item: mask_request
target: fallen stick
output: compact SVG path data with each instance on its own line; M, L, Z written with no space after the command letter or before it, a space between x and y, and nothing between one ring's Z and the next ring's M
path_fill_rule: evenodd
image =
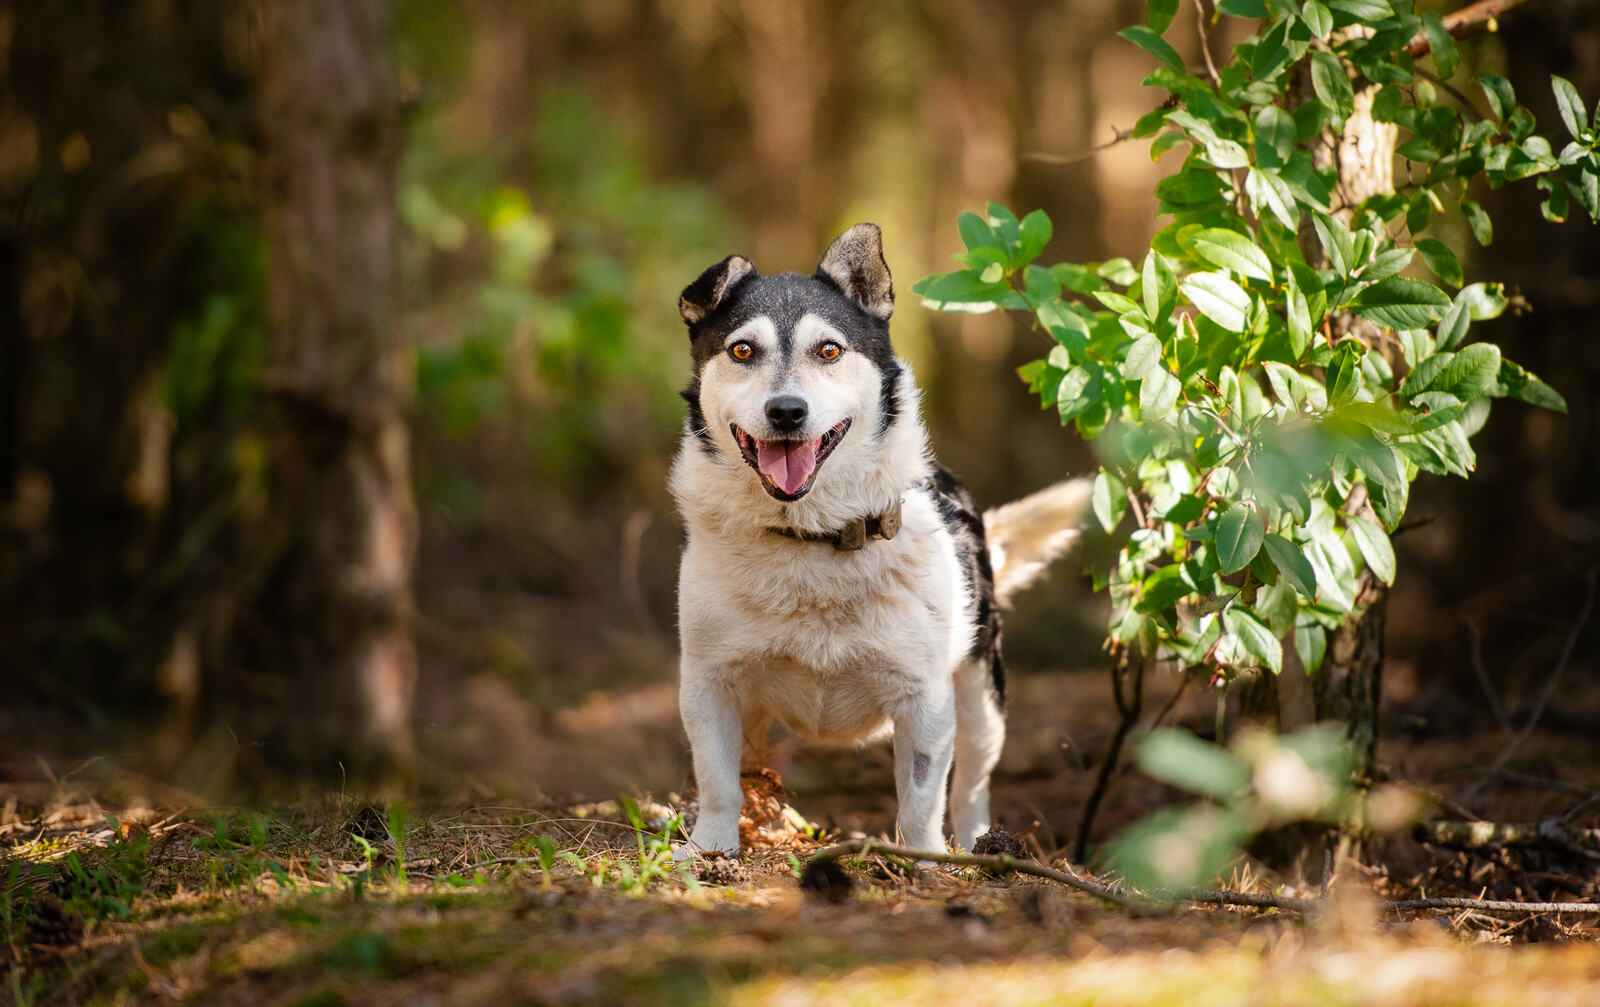
M1158 912L1165 904L1178 903L1292 911L1304 914L1315 911L1324 904L1323 900L1246 893L1226 890L1198 890L1150 895L1132 893L1060 870L1006 855L979 855L917 850L869 839L856 839L829 846L814 853L808 862L835 861L846 856L879 853L908 860L981 867L1000 872L1019 873L1054 881L1126 909ZM1523 902L1469 898L1440 897L1378 902L1379 908L1387 912L1470 909L1491 912L1600 914L1600 902Z

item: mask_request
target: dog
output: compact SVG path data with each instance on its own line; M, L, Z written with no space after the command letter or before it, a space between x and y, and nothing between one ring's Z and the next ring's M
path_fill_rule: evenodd
M877 225L863 222L848 229L830 244L814 274L760 275L750 261L734 254L705 270L679 297L693 364L685 429L669 482L687 530L680 571L680 713L692 751L700 812L679 860L707 850L738 854L741 758L747 743L759 753L776 723L806 738L828 743L861 743L892 736L899 836L913 848L943 851L947 782L955 842L969 851L990 826L990 775L1004 744L1005 669L1001 651L1001 608L1075 542L1091 493L1087 480L1069 480L981 516L967 490L931 457L913 375L890 344L894 292Z

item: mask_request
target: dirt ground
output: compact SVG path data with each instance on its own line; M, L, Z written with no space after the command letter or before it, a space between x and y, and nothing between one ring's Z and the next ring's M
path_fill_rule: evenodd
M1595 901L1600 875L1594 859L1545 851L1451 852L1398 835L1374 841L1319 917L1217 908L1138 916L1043 880L991 877L974 868L920 868L877 856L845 861L848 885L801 885L801 864L821 839L886 831L894 807L887 751L786 752L779 762L788 790L763 788L745 857L688 873L672 865L665 832L671 817L693 806L668 789L574 793L511 801L481 794L377 806L337 795L256 808L227 807L101 762L69 768L30 758L0 762L0 1004L203 1002L229 1004L549 1003L659 1004L1568 1004L1600 1002L1600 918L1519 917L1466 911L1402 917L1378 912L1371 896L1456 895ZM1392 720L1379 757L1390 776L1428 795L1438 816L1534 822L1564 814L1575 829L1600 825L1592 734L1578 721L1535 732L1499 773L1485 772L1506 744L1505 731L1430 723L1405 711L1439 706L1438 697L1409 696L1404 668L1390 679ZM1056 864L1069 849L1113 716L1101 674L1020 676L1011 699L1011 738L995 787L998 820L1040 858ZM650 688L595 698L558 722L542 743L596 778L654 759L656 780L682 771L673 709ZM1133 771L1120 775L1095 832L1098 839L1179 796ZM1317 895L1302 878L1247 857L1225 881L1248 891ZM1191 685L1168 717L1204 732L1215 713L1212 696ZM1177 681L1159 678L1146 698L1146 723L1165 705ZM1573 709L1595 708L1594 696L1574 696Z

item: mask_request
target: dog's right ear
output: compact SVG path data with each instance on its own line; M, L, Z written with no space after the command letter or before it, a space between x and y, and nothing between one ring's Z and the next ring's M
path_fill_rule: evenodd
M680 314L685 324L691 328L710 315L721 305L729 293L745 278L756 275L755 267L749 260L737 255L732 255L707 269L681 293L679 303Z

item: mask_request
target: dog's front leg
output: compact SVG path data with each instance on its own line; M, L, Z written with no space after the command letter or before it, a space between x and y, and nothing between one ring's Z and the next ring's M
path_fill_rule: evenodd
M950 676L939 676L938 680L927 684L916 694L901 703L894 712L894 750L898 805L898 827L904 843L918 849L943 852L946 848L943 830L947 780L951 767L956 725L953 686Z
M699 813L688 844L675 850L676 859L683 860L701 851L720 851L732 854L739 851L739 817L742 804L740 781L740 763L742 744L741 712L735 697L725 684L690 666L686 657L680 689L680 713L691 747L694 770L699 797Z

